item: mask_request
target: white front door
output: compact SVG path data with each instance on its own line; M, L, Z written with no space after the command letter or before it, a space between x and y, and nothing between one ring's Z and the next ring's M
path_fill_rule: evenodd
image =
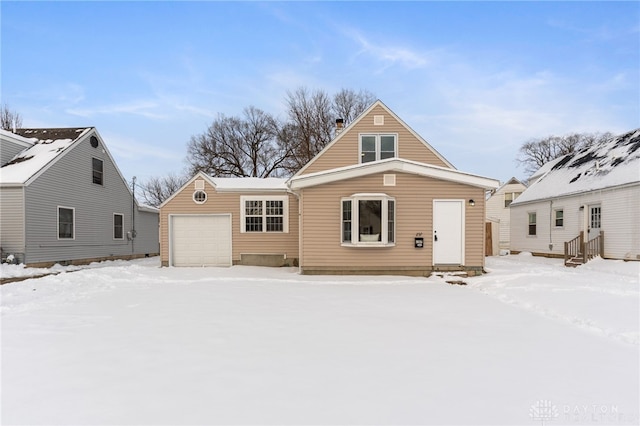
M601 227L601 205L589 205L588 230L588 240L591 240L599 236Z
M464 218L463 210L464 204L464 200L434 200L433 213L433 265L463 265L463 260Z

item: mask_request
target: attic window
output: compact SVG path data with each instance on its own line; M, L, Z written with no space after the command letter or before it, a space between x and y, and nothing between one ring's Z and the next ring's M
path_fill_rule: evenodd
M99 159L95 158L92 158L92 176L93 182L94 184L103 185L103 161Z
M92 135L90 138L90 143L93 148L97 148L99 144L99 142L96 136Z
M397 157L396 156L397 148L397 135L393 134L364 134L360 136L360 163L363 163Z
M207 201L207 196L206 192L201 190L198 190L194 192L193 197L194 202L198 204L203 204Z

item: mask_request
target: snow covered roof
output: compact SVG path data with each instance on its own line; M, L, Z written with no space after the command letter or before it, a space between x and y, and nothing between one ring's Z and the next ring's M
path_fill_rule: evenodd
M209 179L215 186L217 191L250 191L254 190L259 191L280 190L284 191L288 189L286 183L287 179L281 178L275 178L269 177L265 178L249 177L223 178L219 177L213 177Z
M455 169L427 164L400 158L387 159L352 165L301 175L294 175L289 181L291 188L295 190L317 185L379 173L393 171L413 174L465 184L488 189L496 189L499 185L499 181L492 179L459 171Z
M524 191L522 195L515 200L512 205L588 192L601 189L636 183L640 183L640 129L636 129L593 146L554 160L544 165L534 176L541 176Z
M61 155L70 146L79 138L88 132L91 128L58 128L56 129L17 129L15 133L26 141L29 141L32 145L23 150L6 164L0 168L0 184L24 184L32 177ZM0 136L4 137L8 136L3 133Z

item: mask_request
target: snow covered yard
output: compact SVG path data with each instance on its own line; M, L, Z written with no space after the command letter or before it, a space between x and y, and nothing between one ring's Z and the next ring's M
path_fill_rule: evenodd
M639 424L639 263L597 260L576 269L563 268L561 261L520 255L488 259L488 275L466 279L467 286L445 284L444 278L299 276L293 268L160 268L158 259L104 263L80 270L1 286L1 424L514 424L522 425L599 424ZM30 273L13 269L13 276Z

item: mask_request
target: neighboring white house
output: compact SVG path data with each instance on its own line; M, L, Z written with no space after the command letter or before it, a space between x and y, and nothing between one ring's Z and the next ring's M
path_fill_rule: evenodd
M504 250L510 249L510 204L519 197L526 188L524 184L514 177L513 177L496 190L491 192L486 203L486 214L487 222L494 224L498 223L499 234L492 235L492 240L497 243L498 248Z
M594 146L560 158L542 167L542 171L533 175L536 179L511 205L511 251L525 251L543 255L564 255L564 243L574 239L583 233L585 242L594 239L602 232L604 241L602 257L614 259L640 260L640 129L636 129Z

